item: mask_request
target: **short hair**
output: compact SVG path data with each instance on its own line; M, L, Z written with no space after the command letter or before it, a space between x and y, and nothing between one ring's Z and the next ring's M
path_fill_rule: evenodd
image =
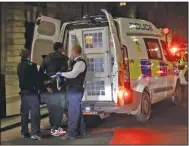
M21 58L26 59L30 56L30 52L31 53L29 49L25 48L21 49L21 50L20 54Z
M74 51L78 54L81 54L82 50L82 48L78 45L74 45L73 47Z
M64 46L63 45L63 44L59 42L55 42L53 46L54 50L55 51L56 51Z

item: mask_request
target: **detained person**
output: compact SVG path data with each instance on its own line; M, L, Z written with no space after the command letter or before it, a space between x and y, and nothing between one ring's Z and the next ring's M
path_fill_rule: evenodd
M48 90L48 92L44 91L42 91L41 96L42 103L43 102L47 104L47 108L49 112L49 119L51 127L51 135L55 136L59 136L64 133L63 129L61 128L62 124L62 120L65 107L67 103L65 93L66 95L66 88L62 83L62 85L61 89L57 89L57 82L56 78L51 79L51 76L54 75L59 71L64 72L68 70L68 63L67 63L69 58L63 53L63 44L59 42L55 42L53 48L54 46L54 52L51 53L44 58L40 67L39 71L47 76L46 77L46 81L44 81L44 83Z

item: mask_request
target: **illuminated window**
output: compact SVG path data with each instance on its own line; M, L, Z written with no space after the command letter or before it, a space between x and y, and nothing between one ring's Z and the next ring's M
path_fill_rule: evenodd
M99 95L104 96L105 94L105 82L103 80L99 80L97 81L93 81L87 82L86 86L87 88L87 95L90 96L101 96Z
M84 36L84 45L85 49L92 48L103 48L102 33L103 32L95 32L93 33L85 33Z
M149 58L150 59L156 59L161 60L162 58L161 50L160 45L157 39L144 39L146 46Z
M104 72L104 58L100 57L102 58L89 58L87 59L88 69L89 72Z

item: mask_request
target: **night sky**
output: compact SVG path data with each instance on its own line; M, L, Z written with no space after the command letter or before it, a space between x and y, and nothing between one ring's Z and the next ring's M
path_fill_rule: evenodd
M163 6L161 3L159 6L157 2L156 8L154 12L157 13L156 16L156 21L157 25L163 25L168 27L169 28L173 28L175 30L176 34L180 34L181 35L186 39L187 39L188 31L188 3L186 2L166 2L168 3L163 3Z
M188 2L128 2L127 1L126 6L122 7L119 6L119 3L115 4L108 4L108 7L113 7L109 10L117 17L121 17L119 16L122 15L122 17L127 17L143 19L152 22L158 28L164 28L166 27L174 30L174 31L177 35L181 35L186 39L187 39L188 29Z

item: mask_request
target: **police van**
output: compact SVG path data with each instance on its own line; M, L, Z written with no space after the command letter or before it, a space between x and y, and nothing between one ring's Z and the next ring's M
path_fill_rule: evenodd
M181 83L181 85L187 85L188 83L188 53L186 50L185 52L181 52L181 58L178 63L178 68L180 68L180 72L179 75Z
M44 16L40 16L36 21L35 29L32 47L32 53L31 60L39 65L42 60L42 55L46 55L53 51L53 43L58 41L63 42L66 54L70 57L71 55L71 49L73 45L78 44L83 48L82 55L87 60L88 67L87 76L85 82L85 91L82 102L83 114L89 114L112 113L123 113L135 115L138 121L142 122L147 121L150 117L151 109L151 105L160 101L170 98L177 105L181 99L181 93L180 82L178 76L179 73L177 67L170 62L168 62L162 52L165 42L161 38L161 34L157 28L150 22L143 20L124 18L113 18L109 12L102 8L104 15L90 16L85 16L82 21L67 22L62 24L60 20L55 19Z
M187 49L188 47L184 44L185 45L180 44L182 45L174 45L168 48L169 47L164 46L163 49L164 56L165 56L167 60L173 63L178 67L179 71L179 76L180 84L183 85L187 85L188 83L188 53Z
M180 70L179 74L180 84L183 85L187 85L188 83L188 53L186 48L182 50L177 49L179 48L174 47L172 48L171 49L171 50L176 51L175 54L175 55L173 59L168 59L170 58L166 59L172 62L177 65L179 70Z

